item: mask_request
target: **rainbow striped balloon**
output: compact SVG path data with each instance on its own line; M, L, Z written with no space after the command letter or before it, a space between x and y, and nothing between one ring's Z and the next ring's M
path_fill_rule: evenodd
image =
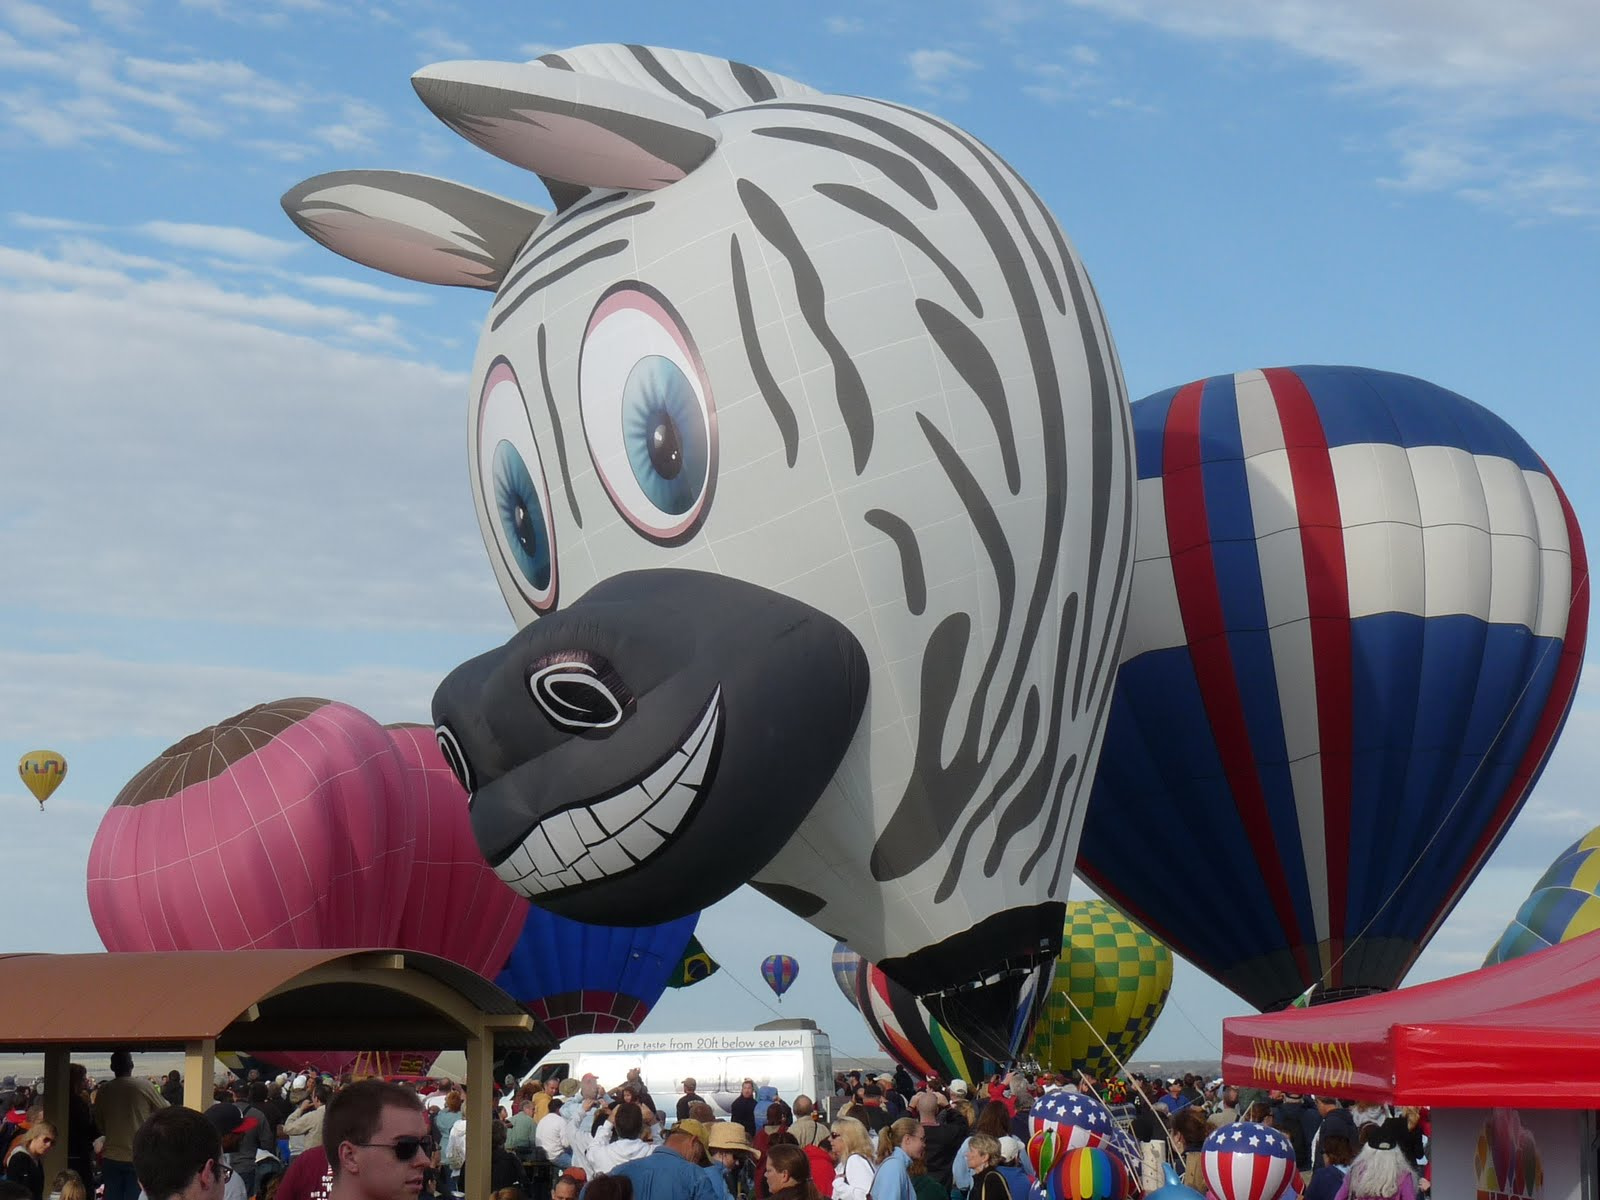
M1042 1177L1046 1179L1046 1193L1050 1200L1125 1200L1128 1194L1128 1173L1118 1158L1099 1147L1079 1147L1063 1154L1048 1175Z

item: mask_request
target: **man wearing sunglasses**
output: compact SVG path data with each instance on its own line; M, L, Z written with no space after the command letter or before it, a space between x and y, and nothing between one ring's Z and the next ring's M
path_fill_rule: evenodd
M148 1200L245 1200L242 1180L235 1179L226 1165L221 1136L215 1123L191 1109L169 1106L153 1113L135 1132L132 1139L132 1165L138 1181Z
M399 1085L377 1080L366 1080L342 1088L329 1103L323 1129L323 1142L334 1177L328 1200L416 1200L434 1152L429 1120L419 1095Z

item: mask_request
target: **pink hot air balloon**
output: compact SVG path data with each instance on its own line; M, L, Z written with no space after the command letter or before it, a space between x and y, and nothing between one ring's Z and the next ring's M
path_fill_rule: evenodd
M354 708L327 700L299 698L262 705L186 738L135 775L104 817L90 850L87 884L91 914L106 947L113 951L392 947L435 953L489 977L503 964L523 925L528 903L501 884L476 850L463 793L433 742L431 730L408 726L386 729ZM356 1060L356 1054L291 1053L269 1056L284 1065L341 1073ZM408 1062L432 1063L432 1055L407 1054Z

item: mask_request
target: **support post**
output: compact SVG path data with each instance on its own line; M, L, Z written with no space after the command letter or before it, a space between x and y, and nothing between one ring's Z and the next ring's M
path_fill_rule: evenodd
M44 1119L56 1129L56 1140L46 1155L43 1163L46 1185L53 1181L57 1174L67 1167L70 1091L70 1062L71 1052L69 1047L46 1048L44 1060Z
M488 1200L491 1171L491 1122L498 1119L496 1090L493 1063L493 1035L479 1023L468 1036L466 1046L467 1083L465 1106L467 1117L466 1178L468 1186L465 1200Z
M204 1039L186 1043L183 1079L183 1106L204 1114L212 1105L215 1087L215 1064L216 1044L215 1039Z

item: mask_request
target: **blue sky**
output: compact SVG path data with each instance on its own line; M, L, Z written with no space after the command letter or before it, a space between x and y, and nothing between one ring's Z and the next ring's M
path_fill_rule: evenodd
M736 57L826 89L892 98L953 118L1011 160L1051 206L1089 267L1113 328L1132 396L1219 372L1295 362L1344 362L1414 373L1471 396L1508 418L1546 458L1588 527L1600 513L1593 383L1600 375L1594 280L1600 276L1600 8L1585 0L1461 0L1077 0L884 0L837 7L604 3L589 9L417 0L0 0L0 407L8 456L0 481L0 749L60 748L72 773L43 816L13 776L1 784L15 949L97 949L84 897L84 859L101 812L131 774L177 738L261 700L305 693L345 699L386 720L425 720L436 679L511 631L469 507L463 436L467 372L486 299L376 276L319 249L288 225L277 197L305 176L350 166L413 169L541 204L538 181L462 143L415 101L408 75L441 58L521 58L588 41L637 41ZM1411 976L1416 981L1475 966L1546 862L1600 819L1591 784L1600 763L1600 702L1587 684L1550 768L1511 834ZM846 1050L868 1050L865 1028L832 988L827 938L745 891L704 918L703 939L728 972L661 1005L652 1028L736 1027L769 1017L756 964L775 949L799 956L802 974L782 1010L815 1015ZM1182 964L1172 1002L1145 1057L1209 1057L1241 1002ZM1196 887L1222 885L1195 862Z

